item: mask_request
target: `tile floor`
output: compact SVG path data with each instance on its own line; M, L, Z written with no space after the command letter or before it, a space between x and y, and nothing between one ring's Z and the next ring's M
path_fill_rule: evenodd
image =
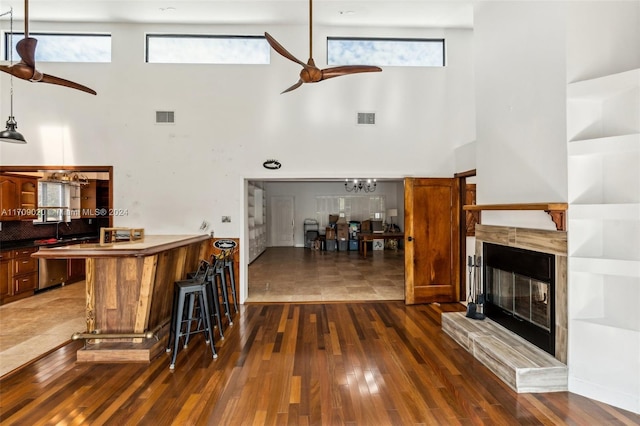
M249 266L248 283L249 288L247 302L273 302L329 301L404 300L404 252L400 250L369 251L366 259L356 251L319 251L302 248L277 247L268 249Z
M85 282L81 281L67 286L55 288L28 298L0 306L0 377L16 368L61 345L70 340L71 335L76 332L81 332L86 329L85 312Z

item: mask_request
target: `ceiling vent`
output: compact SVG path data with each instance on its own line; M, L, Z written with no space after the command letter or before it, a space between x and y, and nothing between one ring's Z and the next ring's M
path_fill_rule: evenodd
M162 124L173 123L175 122L175 115L174 111L156 111L156 123Z
M374 125L375 123L375 113L371 112L367 113L359 113L361 112L357 113L357 124L369 124Z

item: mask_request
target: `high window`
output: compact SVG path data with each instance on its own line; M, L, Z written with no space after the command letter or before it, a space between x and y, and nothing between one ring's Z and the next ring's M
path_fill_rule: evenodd
M327 62L329 66L346 65L364 65L418 67L443 67L445 63L445 46L444 39L403 39L369 38L327 37Z
M107 34L75 34L69 33L59 34L30 32L29 36L38 40L35 59L38 62L111 62L111 35ZM14 32L12 37L10 32L5 32L4 37L4 59L18 62L20 59L15 48L16 44L24 37L24 33ZM12 42L13 46L13 58L11 55L9 47Z
M151 63L214 64L270 64L270 47L264 36L225 36L203 35L150 35L146 36L146 62Z

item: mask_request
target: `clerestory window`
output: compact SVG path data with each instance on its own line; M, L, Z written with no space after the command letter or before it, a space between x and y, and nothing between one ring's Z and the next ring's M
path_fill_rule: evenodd
M327 37L327 62L329 66L348 65L366 65L389 66L418 67L445 67L445 39L407 39L373 38Z

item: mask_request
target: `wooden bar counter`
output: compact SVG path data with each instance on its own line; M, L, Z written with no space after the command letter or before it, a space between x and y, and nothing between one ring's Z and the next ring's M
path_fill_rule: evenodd
M207 258L210 237L206 235L145 235L143 240L118 242L105 246L97 244L80 244L51 248L42 248L31 256L38 258L51 259L86 258L86 333L76 333L75 337L85 338L86 346L77 353L78 362L148 362L165 349L168 324L171 316L174 282L185 278L187 273L196 269L200 260ZM86 338L88 334L96 338Z

